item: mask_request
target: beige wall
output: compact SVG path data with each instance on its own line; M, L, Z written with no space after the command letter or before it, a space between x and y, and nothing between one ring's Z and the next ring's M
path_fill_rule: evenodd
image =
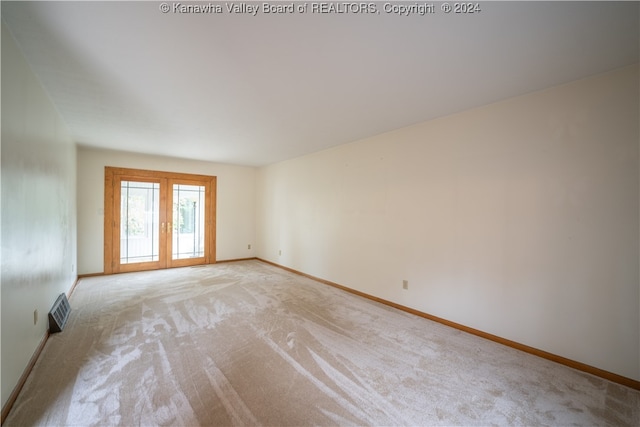
M639 202L638 67L634 66L359 141L315 154L261 168L258 175L257 221L259 257L431 314L625 376L640 380ZM402 290L402 280L409 280L409 290Z
M236 166L172 158L79 147L77 162L78 186L78 274L103 273L104 239L104 166L157 170L171 172L190 173L217 176L217 260L224 260L251 257L255 257L255 186L256 168ZM248 249L248 244L252 244L252 250Z
M1 400L4 405L46 332L48 324L47 314L59 294L70 290L75 280L76 271L76 149L61 119L22 56L3 22L2 27L2 77L1 218L1 325ZM34 310L38 310L38 320L34 322Z

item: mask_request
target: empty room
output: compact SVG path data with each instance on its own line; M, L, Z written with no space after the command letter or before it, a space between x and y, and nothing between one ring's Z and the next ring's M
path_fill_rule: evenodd
M231 1L1 1L1 393L3 426L48 425L305 426L640 425L640 2L387 2Z

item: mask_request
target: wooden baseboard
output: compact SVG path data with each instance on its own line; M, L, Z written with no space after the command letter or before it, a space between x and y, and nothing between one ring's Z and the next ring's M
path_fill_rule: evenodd
M208 264L200 264L192 267L200 267L220 263L226 263L242 261L257 260L257 257L249 257L247 258L242 258L222 260L216 260L212 263ZM100 272L98 273L94 273L82 274L78 275L78 280L80 279L92 277L102 276L116 274L120 273L110 273ZM179 267L173 267L176 268L181 268ZM74 286L75 289L75 283ZM76 283L77 285L77 280Z
M3 424L14 404L27 379L40 355L49 337L49 332L47 331L36 349L23 373L20 378L16 386L15 386L6 403L2 408L0 424Z
M105 274L104 272L101 272L97 273L92 273L82 274L78 275L78 279L86 278L91 277L104 276Z
M226 263L243 261L258 260L258 258L256 257L250 257L248 258L229 259L227 260L216 260L215 264L222 263Z
M67 299L69 300L71 297L79 281L80 277L78 276L77 276L72 286L68 292L67 293Z
M551 353L510 340L482 331L441 318L389 301L347 287L342 285L319 278L260 258L255 258L260 261L293 273L348 292L383 304L420 317L434 321L476 336L546 359L569 367L628 387L636 390L640 390L640 381L629 378Z

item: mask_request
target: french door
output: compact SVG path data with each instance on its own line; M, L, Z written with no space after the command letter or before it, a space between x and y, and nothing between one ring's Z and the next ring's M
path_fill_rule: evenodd
M215 263L215 221L216 177L209 176L106 167L105 172L105 267L105 274L157 269Z

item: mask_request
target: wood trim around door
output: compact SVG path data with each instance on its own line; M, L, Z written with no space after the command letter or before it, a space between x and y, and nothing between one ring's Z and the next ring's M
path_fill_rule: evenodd
M169 205L173 205L173 195L172 193L174 184L182 184L198 186L203 185L205 189L205 204L204 208L205 212L215 212L215 201L212 192L216 182L212 182L208 176L206 180L189 178L171 179L167 180L168 189L167 194L167 198ZM190 259L178 259L174 260L171 255L173 235L167 234L166 244L167 258L167 268L177 267L195 265ZM206 248L215 247L215 241L211 239L211 233L205 233L205 243L204 264L211 264L211 251L206 250ZM215 215L205 216L206 230L210 230L215 227ZM168 227L167 231L173 233L172 227ZM213 259L215 260L215 255Z
M115 227L119 227L119 212L116 212L115 183L121 179L159 182L166 183L176 181L203 182L206 187L205 207L207 227L205 237L205 249L204 264L212 264L216 262L216 223L217 177L213 176L126 168L111 167L107 166L105 170L104 209L104 274L112 274L120 272L118 257L119 251L119 242L115 242L120 237ZM168 184L163 191L161 189L161 200L167 200ZM151 268L164 268L172 262L160 262L159 267ZM171 253L165 255L170 259ZM177 266L182 263L172 263ZM162 211L161 216L166 215ZM144 270L149 268L142 266Z

